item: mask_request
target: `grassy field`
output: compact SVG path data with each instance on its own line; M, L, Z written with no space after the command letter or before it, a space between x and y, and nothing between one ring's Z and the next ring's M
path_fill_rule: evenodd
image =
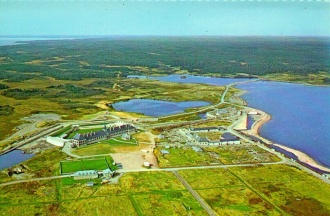
M170 152L168 153L170 154L162 155L160 151L160 150L164 149L160 147L157 147L154 152L154 153L157 158L159 167L173 167L188 166L205 165L209 165L212 163L218 163L220 162L216 159L212 158L209 154L203 151L204 152L195 152L192 148L188 147L182 148L175 148L165 149Z
M97 214L109 215L207 215L200 205L177 179L171 172L144 172L142 173L128 173L123 175L119 180L118 184L109 184L105 185L97 184L93 187L86 187L83 182L71 184L65 180L59 180L25 183L2 187L0 185L0 213L6 215L39 215L99 215ZM15 196L11 196L13 191L17 191Z
M214 164L243 164L265 162L276 162L281 160L277 156L262 149L256 146L250 145L228 145L230 146L212 147L202 147L203 151L201 152L195 152L192 148L187 146L183 148L172 148L166 149L170 153L162 156L160 150L164 149L160 146L156 148L154 153L157 158L159 167L170 167L193 166L198 166Z
M86 159L70 161L61 161L61 174L72 173L77 172L75 171L90 170L98 170L96 171L103 170L109 168L108 163L105 158L101 159Z
M69 139L73 138L76 134L81 133L79 134L83 134L85 133L98 131L103 129L103 127L99 127L101 128L94 128L86 129L82 129L75 131L68 136L68 140Z
M262 166L255 168L233 168L231 169L238 177L243 179L248 184L265 197L272 203L291 215L330 215L330 185L325 183L309 174L305 173L305 172L293 167L282 165L275 165L273 166Z
M266 166L246 167L237 167L228 169L211 169L189 170L178 171L187 181L216 212L220 215L302 215L330 215L330 210L329 206L330 186L309 174L296 168L285 165L270 165Z
M129 149L133 150L139 147L135 139L129 140L124 140L119 137L117 137L109 140L103 140L93 144L87 145L77 148L72 149L72 153L81 156L101 155L104 154L114 153L124 149Z
M86 187L85 181L77 182L69 178L63 179L24 183L6 186L0 186L0 213L6 215L32 215L36 214L47 215L70 215L74 214L85 215L109 214L122 215L208 215L205 211L175 176L172 172L144 172L126 173L119 179L118 184L100 184L98 180L93 187ZM269 166L239 167L227 169L218 168L206 169L182 170L178 172L191 186L210 206L218 215L290 215L309 216L329 215L330 211L329 205L330 186L304 171L285 165L267 165Z

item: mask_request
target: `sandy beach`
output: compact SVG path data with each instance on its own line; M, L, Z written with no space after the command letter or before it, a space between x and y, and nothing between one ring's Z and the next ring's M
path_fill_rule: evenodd
M280 144L273 144L273 145L283 149L289 152L294 154L299 160L300 161L318 169L323 170L327 172L330 172L330 169L326 167L319 164L309 156L306 154L302 152L285 146ZM264 138L259 135L259 131L263 124L264 124L268 121L271 120L271 116L268 114L262 111L258 110L253 110L258 112L261 116L259 120L253 124L253 126L249 132L249 134L256 136L260 138L266 142L267 144L271 144L273 143L271 141Z
M310 157L306 154L302 152L285 146L278 144L273 144L273 145L281 148L287 151L292 153L298 157L299 161L300 161L314 167L325 171L330 172L330 169L321 165L320 165Z

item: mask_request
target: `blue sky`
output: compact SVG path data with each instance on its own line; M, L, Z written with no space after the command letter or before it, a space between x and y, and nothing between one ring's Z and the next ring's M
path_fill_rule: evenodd
M263 36L267 35L302 36L330 36L330 2L289 1L285 2L281 1L234 1L181 1L72 1L67 0L61 1L10 1L0 0L0 35L120 35L172 35L176 36L191 35L233 35L237 36L252 35Z

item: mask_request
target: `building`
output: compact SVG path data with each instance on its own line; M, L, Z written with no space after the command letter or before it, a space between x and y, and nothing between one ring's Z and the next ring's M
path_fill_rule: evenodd
M209 145L209 140L206 138L202 137L198 137L197 140L200 145Z
M202 128L191 128L190 131L191 133L195 133L208 132L216 132L223 131L226 129L222 127L204 127Z
M121 139L126 140L130 140L131 138L131 136L129 134L125 133L121 136Z
M144 162L144 166L146 167L150 167L152 165L148 162Z
M108 126L104 126L104 128L100 130L92 132L88 132L83 134L77 133L71 140L72 145L73 143L73 147L79 147L82 145L89 144L100 141L100 140L109 139L109 138L123 134L128 134L124 137L129 138L131 138L130 137L129 133L134 132L136 132L136 128L132 125L131 124L123 123L119 122L121 123L116 123L115 125L107 127Z
M79 171L75 172L73 176L74 178L74 180L91 179L95 179L98 178L98 172L94 170L86 170L84 171Z
M46 142L47 142L56 146L58 146L63 147L65 143L66 142L68 141L64 139L59 137L53 137L49 136L46 138Z
M197 146L192 146L192 149L196 152L202 152L203 151L202 148L201 148Z
M240 142L239 138L235 136L228 132L227 132L223 134L222 135L220 139L220 144L223 145L236 144L240 144Z
M163 156L169 154L169 151L165 150L160 150L160 151Z
M88 187L93 187L94 186L94 182L87 182L86 185Z
M112 171L112 170L108 168L102 171L104 177L113 177L113 176L115 173L115 171Z

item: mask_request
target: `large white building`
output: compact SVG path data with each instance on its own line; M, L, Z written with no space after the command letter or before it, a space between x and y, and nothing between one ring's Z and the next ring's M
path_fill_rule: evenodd
M59 137L53 137L49 136L46 138L46 142L47 142L56 146L58 146L63 147L65 143L66 142L68 141L64 139Z

